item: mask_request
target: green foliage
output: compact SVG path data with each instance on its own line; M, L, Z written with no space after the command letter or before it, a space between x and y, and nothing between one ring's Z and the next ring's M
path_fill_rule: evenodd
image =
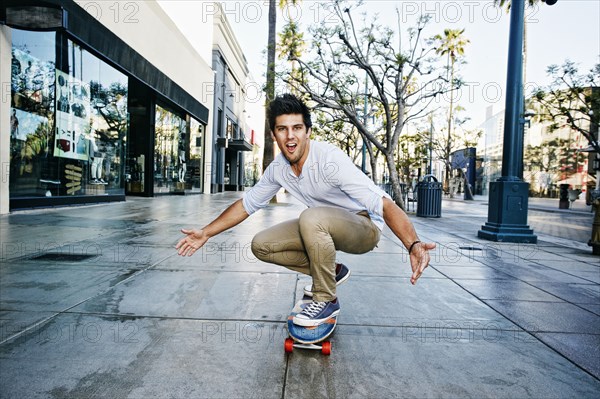
M538 146L533 146L529 145L525 148L524 159L529 171L535 171L559 173L563 176L570 176L578 171L578 165L582 165L586 156L575 148L571 148L572 143L569 140L561 138L547 138Z
M578 67L574 62L567 60L561 66L551 65L547 68L547 72L553 80L548 87L539 90L533 94L534 104L539 113L539 119L551 122L549 129L553 130L565 124L574 130L582 134L595 149L600 153L600 147L598 143L597 131L600 124L600 89L599 85L600 79L600 64L596 64L588 73L580 73Z
M510 0L494 0L494 5L501 8L505 8L507 13L509 12L512 4ZM536 4L541 2L541 0L527 0L527 3L529 7L536 5Z
M396 166L400 174L404 179L405 181L409 181L411 171L423 165L427 159L429 146L427 136L429 132L421 132L416 135L404 135L400 137L398 155L396 163Z

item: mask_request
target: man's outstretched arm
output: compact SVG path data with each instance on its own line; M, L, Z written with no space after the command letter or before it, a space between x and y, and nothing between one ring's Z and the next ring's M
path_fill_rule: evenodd
M235 226L245 220L249 215L245 210L241 199L235 202L231 205L209 224L200 230L192 229L191 230L185 229L181 230L186 236L179 241L175 248L178 250L178 254L182 256L191 256L206 243L208 239L226 230Z
M391 200L384 196L383 201L383 215L385 223L400 240L409 252L412 271L411 282L414 285L429 263L430 259L429 251L435 249L436 243L425 243L420 241L416 232L406 213Z

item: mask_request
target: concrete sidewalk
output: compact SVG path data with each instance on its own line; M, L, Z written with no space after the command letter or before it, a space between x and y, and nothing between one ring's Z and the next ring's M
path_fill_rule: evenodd
M573 213L577 213L592 214L592 206L587 204L584 197L584 194L581 194L581 198L569 204L569 209L559 209L559 199L555 198L546 198L528 197L528 209L552 212L561 212L566 214ZM471 202L488 204L489 200L487 196L476 195ZM444 201L465 201L462 194L459 194L452 198L444 197Z
M497 244L476 239L477 229L485 223L487 208L445 201L442 219L424 219L411 217L422 239L439 243L431 264L416 287L409 284L410 268L405 250L388 229L374 252L360 256L339 253L339 259L350 267L354 275L338 290L342 311L333 341L333 356L298 350L289 356L284 353L285 319L309 278L256 260L249 249L254 233L275 223L297 216L303 208L286 196L237 227L209 241L204 250L189 258L178 257L173 248L181 227L204 225L240 195L236 193L182 197L130 198L124 203L20 212L0 218L1 265L0 274L0 397L5 398L249 398L388 397L596 398L600 391L600 259L564 240L559 242L540 236L538 245Z

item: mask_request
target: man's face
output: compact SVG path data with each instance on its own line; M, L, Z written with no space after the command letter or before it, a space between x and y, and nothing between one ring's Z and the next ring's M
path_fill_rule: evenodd
M280 150L287 160L293 165L297 164L302 166L308 155L310 129L306 128L301 114L284 114L275 118L275 125L273 133L275 139Z

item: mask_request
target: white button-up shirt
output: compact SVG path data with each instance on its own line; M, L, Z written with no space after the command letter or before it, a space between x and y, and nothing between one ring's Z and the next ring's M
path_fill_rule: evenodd
M372 220L381 231L384 225L383 212L383 197L391 198L360 170L342 150L326 142L318 142L311 140L307 159L304 164L300 176L296 176L292 171L290 162L280 153L269 166L257 184L243 195L243 207L249 215L266 206L274 195L282 188L286 190L298 200L308 207L328 206L344 209L354 213L367 211Z

